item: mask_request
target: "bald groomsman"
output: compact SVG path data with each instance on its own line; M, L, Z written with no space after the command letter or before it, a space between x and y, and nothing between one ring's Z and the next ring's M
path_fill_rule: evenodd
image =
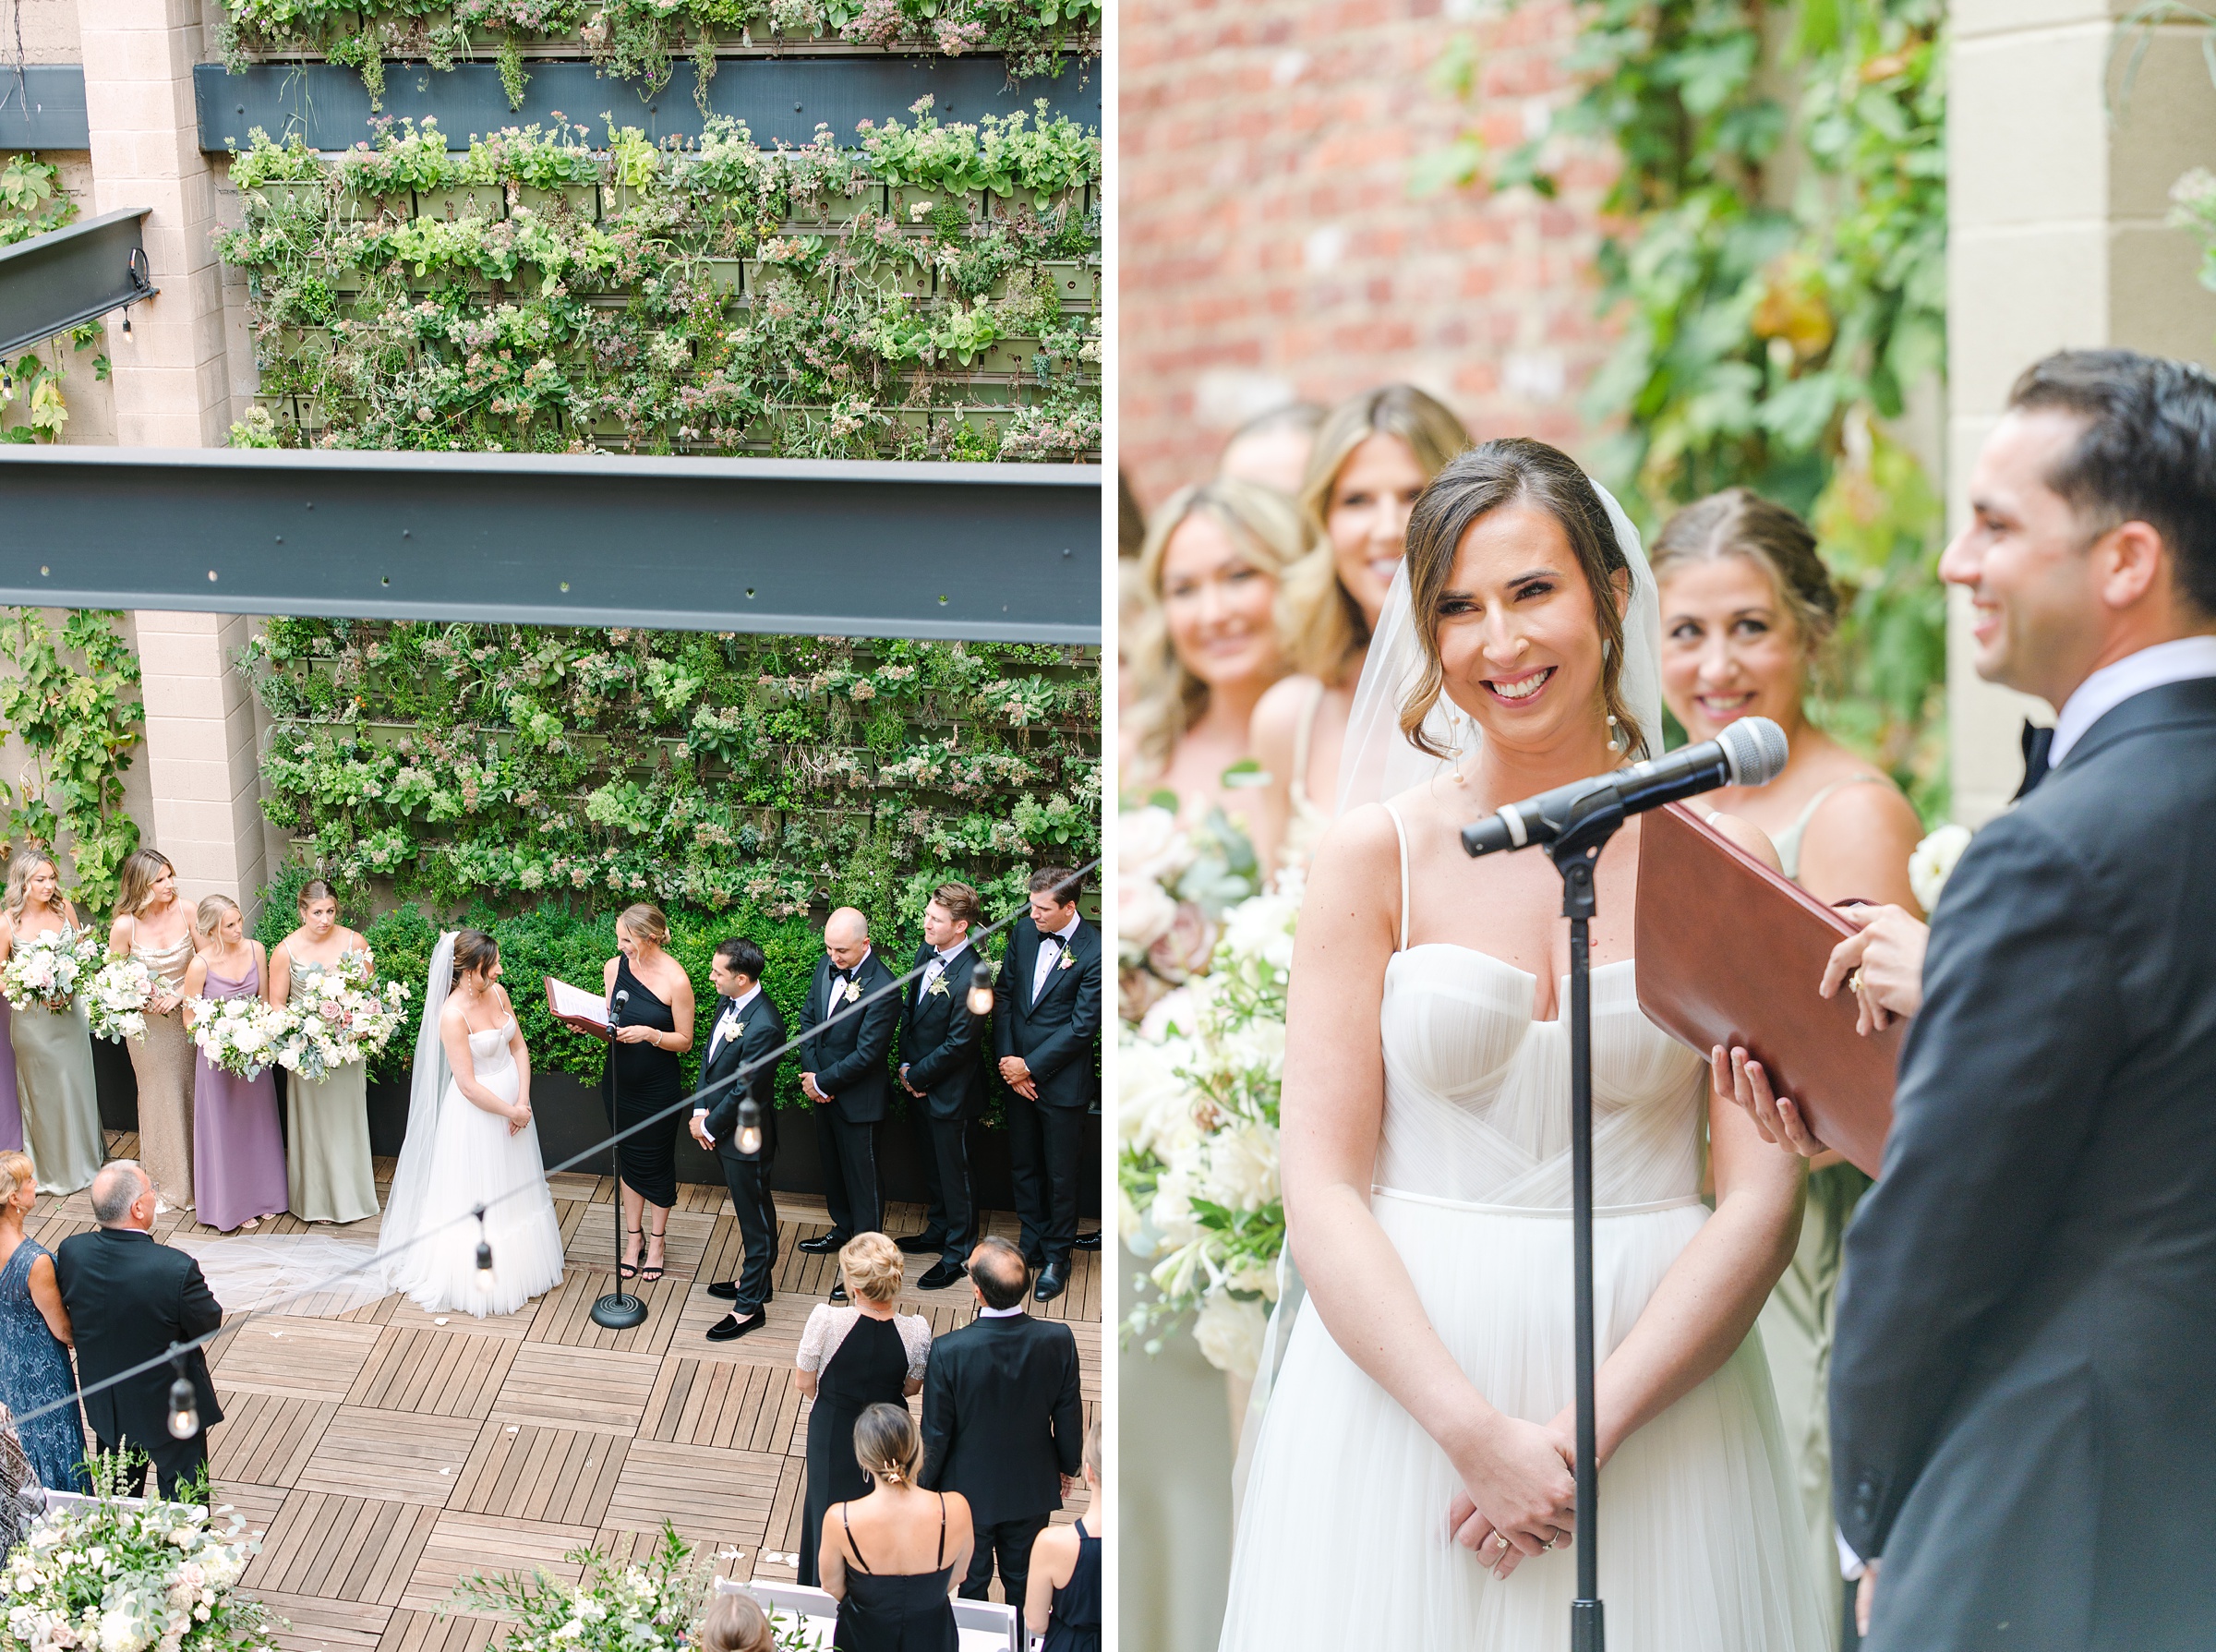
M834 1225L831 1234L801 1242L799 1249L813 1254L835 1253L859 1233L882 1231L883 1216L875 1154L877 1127L885 1115L892 1080L887 1060L902 1007L890 971L873 950L866 917L857 910L842 907L829 915L824 934L825 953L817 967L804 1009L801 1086L805 1097L815 1108L826 1205ZM846 1300L843 1280L835 1282L830 1299L837 1304Z

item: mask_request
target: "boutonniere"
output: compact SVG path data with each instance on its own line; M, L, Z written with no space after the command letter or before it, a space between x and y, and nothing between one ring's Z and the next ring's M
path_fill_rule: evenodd
M933 980L925 990L927 995L945 997L950 995L944 972Z
M849 980L844 984L843 996L846 1002L849 1004L859 1001L861 995L861 988L857 981Z
M1074 961L1071 952L1066 945L1061 950L1056 969L1066 971L1072 967Z
M742 1019L735 1023L731 1028L728 1037L734 1041L742 1038L746 1030L746 1025Z

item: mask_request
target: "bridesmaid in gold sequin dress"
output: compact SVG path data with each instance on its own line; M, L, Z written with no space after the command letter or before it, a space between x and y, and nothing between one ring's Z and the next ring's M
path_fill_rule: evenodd
M355 1062L338 1068L319 1082L286 1074L289 1122L286 1150L290 1212L303 1220L348 1224L375 1215L379 1210L367 1116L367 1063ZM302 923L271 955L267 991L270 1002L282 1007L320 970L334 967L352 954L369 958L368 945L359 934L339 924L336 895L326 881L315 878L302 886L296 905Z
M138 1088L139 1160L163 1200L175 1209L193 1210L193 1101L196 1077L194 1046L181 1020L182 982L197 952L190 910L177 897L175 866L159 850L141 849L125 860L109 945L110 958L131 956L156 976L157 993L146 1010L144 1037L127 1041Z

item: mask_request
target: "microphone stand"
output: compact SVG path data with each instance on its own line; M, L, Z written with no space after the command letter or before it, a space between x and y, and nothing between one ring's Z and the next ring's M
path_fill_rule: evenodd
M1593 872L1600 852L1626 819L1615 789L1602 785L1571 805L1564 826L1544 848L1564 883L1562 913L1570 922L1571 1124L1573 1212L1576 1447L1574 1466L1577 1574L1577 1594L1572 1604L1572 1652L1605 1652L1605 1623L1597 1580L1597 1465L1596 1457L1591 1045L1589 924L1597 909Z
M632 1328L643 1322L648 1310L644 1299L630 1293L624 1285L621 1271L621 1241L624 1235L621 1218L621 1183L619 1140L610 1140L615 1235L616 1286L612 1292L598 1298L589 1312L592 1320L604 1328L618 1330ZM608 1080L611 1131L620 1131L620 1069L617 1059L616 1021L611 1015L609 1029ZM619 1014L627 1007L629 992L616 994L614 1007Z

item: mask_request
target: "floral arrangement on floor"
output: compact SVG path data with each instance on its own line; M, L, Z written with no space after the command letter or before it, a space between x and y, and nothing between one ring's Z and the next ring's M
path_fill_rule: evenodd
M276 1050L295 1023L289 1007L277 1009L257 996L213 999L196 998L187 1001L193 1021L190 1037L199 1052L214 1068L252 1080L277 1061Z
M1127 1249L1150 1267L1124 1332L1153 1353L1165 1334L1189 1318L1199 1350L1215 1366L1246 1380L1256 1374L1270 1306L1276 1299L1285 1226L1278 1173L1279 1102L1285 1042L1285 1002L1300 895L1296 882L1251 897L1224 911L1210 968L1158 999L1141 1028L1126 1028L1119 1051L1121 1229Z
M144 1037L145 1015L157 992L155 976L146 964L127 956L110 959L98 970L83 996L90 1034L114 1043Z
M4 1628L0 1628L0 1652L270 1652L271 1618L264 1605L234 1590L259 1542L243 1534L244 1519L234 1514L225 1532L213 1529L210 1509L200 1504L154 1500L136 1508L117 1500L121 1473L115 1458L95 1462L96 1501L45 1514L6 1561Z
M1127 1023L1140 1024L1168 994L1210 968L1226 913L1260 888L1260 869L1251 840L1220 810L1212 811L1198 828L1186 831L1177 826L1174 799L1123 809L1119 814L1116 844L1118 880L1119 1014Z
M336 160L256 133L229 173L247 208L244 223L217 236L223 259L249 276L260 392L233 445L576 452L594 451L1022 462L1091 458L1101 450L1100 136L1047 111L942 125L925 98L910 121L864 122L846 147L825 127L803 149L758 147L743 124L717 116L699 139L654 144L636 129L565 121L480 136L457 150L433 122L394 124Z
M5 966L0 968L0 987L11 1005L18 1008L35 1006L56 1011L66 1011L106 955L105 942L90 929L64 928L16 939Z
M271 1041L267 1047L278 1067L308 1080L320 1080L341 1066L372 1060L381 1053L404 1017L410 988L398 979L377 981L368 960L355 954L332 964L313 966L266 1026ZM251 1011L239 1016L241 1036L250 1035Z
M464 1609L501 1615L513 1623L502 1639L502 1652L677 1652L689 1645L705 1599L703 1581L692 1565L692 1549L666 1520L655 1546L641 1559L624 1562L587 1547L564 1556L582 1570L576 1584L564 1584L538 1571L528 1576L467 1574L457 1586L453 1598Z

